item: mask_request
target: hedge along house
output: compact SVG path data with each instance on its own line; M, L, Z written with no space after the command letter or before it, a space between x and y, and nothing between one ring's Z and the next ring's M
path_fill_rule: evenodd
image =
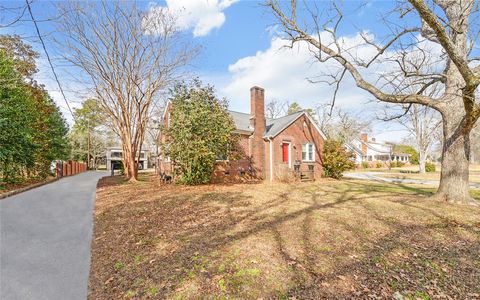
M228 111L232 118L236 128L234 133L239 135L238 145L242 158L235 160L218 160L214 171L214 180L219 181L226 177L241 177L247 174L260 179L274 181L285 176L293 176L303 180L313 180L322 176L322 155L325 136L307 112L301 111L282 117L274 119L265 118L265 93L263 88L253 86L250 90L250 103L251 109L250 114L232 111ZM169 158L160 154L158 163L160 172L171 174L173 167ZM171 102L166 105L162 120L165 125L169 127L170 121ZM162 136L162 143L168 143L168 137Z

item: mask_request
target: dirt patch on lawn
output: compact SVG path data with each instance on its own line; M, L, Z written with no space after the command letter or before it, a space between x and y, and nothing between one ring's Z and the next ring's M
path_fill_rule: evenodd
M393 185L351 181L324 181L294 184L212 185L196 187L164 185L154 176L146 176L137 184L126 183L120 179L107 179L98 187L95 215L95 222L89 290L89 299L141 298L146 299L187 298L280 298L314 299L325 298L376 298L391 299L394 295L424 299L437 298L480 299L480 209L429 201L424 190Z

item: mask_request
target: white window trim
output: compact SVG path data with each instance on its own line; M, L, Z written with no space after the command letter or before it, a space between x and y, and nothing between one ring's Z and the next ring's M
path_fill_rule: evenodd
M305 162L315 162L316 157L315 152L315 147L314 143L306 142L308 143L302 143L302 161ZM311 145L312 147L312 159L309 159L308 156L308 145ZM303 159L303 146L305 145L307 149L306 150L306 154L307 158L305 159Z

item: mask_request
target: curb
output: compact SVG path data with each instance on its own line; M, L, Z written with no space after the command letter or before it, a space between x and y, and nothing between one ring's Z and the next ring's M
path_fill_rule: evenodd
M19 189L8 192L1 194L0 195L0 200L4 199L11 196L36 188L50 183L57 181L63 177L57 177L53 179L48 181L36 183Z

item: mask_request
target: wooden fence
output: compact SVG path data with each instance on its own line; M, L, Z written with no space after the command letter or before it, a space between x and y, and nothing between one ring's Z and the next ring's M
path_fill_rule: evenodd
M56 177L62 177L74 175L87 171L87 164L74 161L69 161L65 162L59 161L56 165Z

